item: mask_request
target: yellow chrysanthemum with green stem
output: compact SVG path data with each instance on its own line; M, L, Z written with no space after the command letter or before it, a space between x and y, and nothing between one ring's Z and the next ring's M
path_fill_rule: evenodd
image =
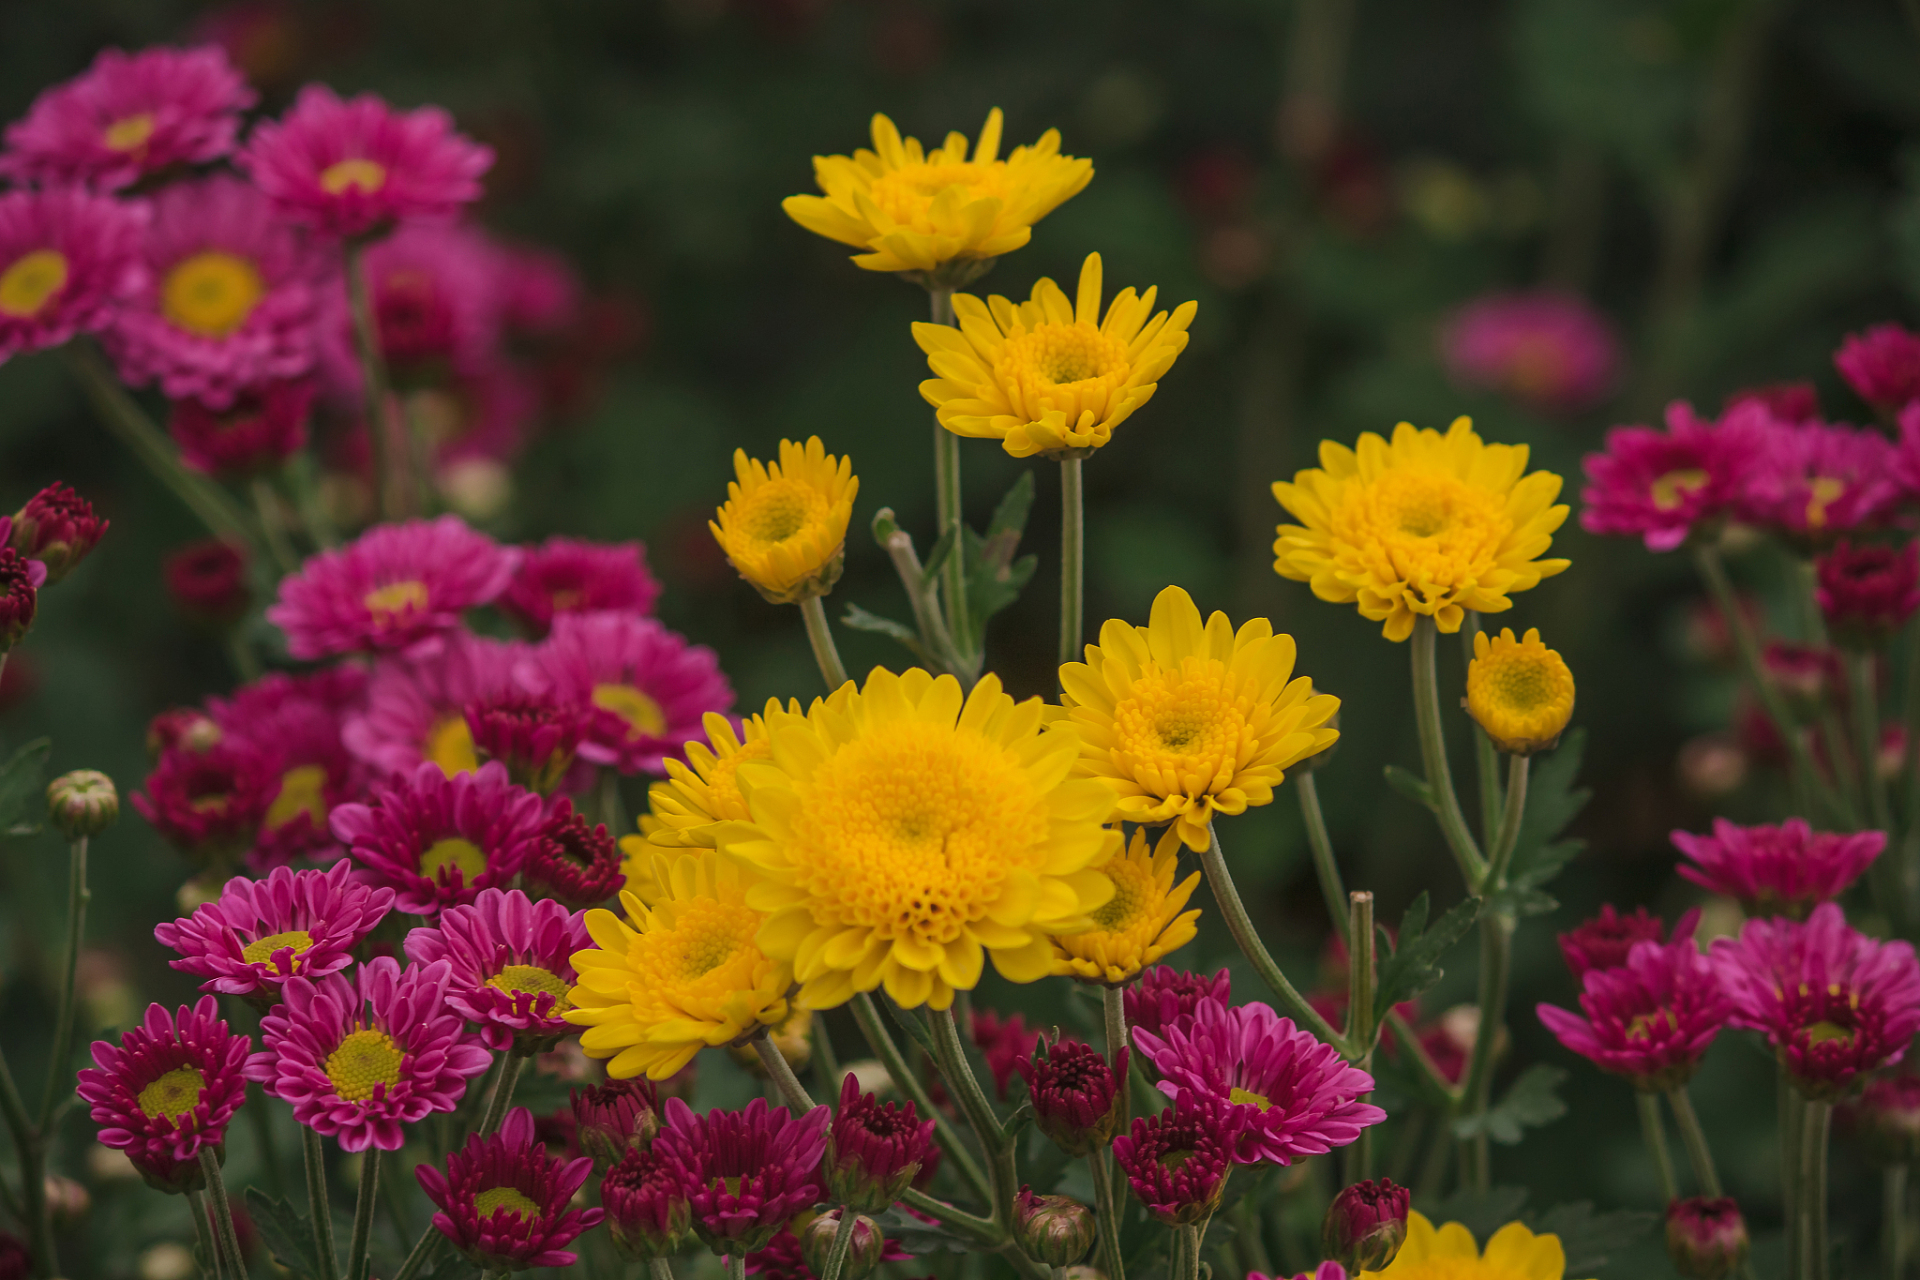
M1186 907L1202 876L1197 870L1175 885L1182 842L1177 828L1169 827L1152 843L1145 828L1136 828L1124 855L1110 860L1101 867L1115 886L1112 898L1091 914L1095 927L1084 932L1053 938L1054 974L1111 986L1129 984L1142 971L1193 940L1201 910Z
M1382 1271L1361 1274L1386 1280L1564 1280L1566 1263L1565 1250L1556 1234L1536 1234L1520 1222L1510 1222L1493 1234L1482 1253L1469 1229L1454 1221L1438 1228L1422 1214L1415 1210L1408 1215L1407 1238L1393 1261Z

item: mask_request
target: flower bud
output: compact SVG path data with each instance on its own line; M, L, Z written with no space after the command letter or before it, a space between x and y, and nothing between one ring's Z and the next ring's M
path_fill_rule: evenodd
M839 1104L829 1130L825 1166L829 1197L859 1212L879 1213L891 1206L938 1153L932 1144L933 1120L919 1121L913 1102L881 1104L871 1092L862 1092L857 1075L850 1070L844 1077Z
M37 493L13 518L11 545L20 555L45 564L48 583L58 582L89 554L109 527L109 522L98 518L89 504L70 488L56 483Z
M235 626L247 613L252 603L247 563L242 550L220 539L211 538L193 542L169 554L163 564L163 579L169 595L178 611L189 621L217 632Z
M168 750L177 747L195 754L204 753L220 741L224 735L218 724L198 708L178 707L157 713L149 723L145 741L150 757L156 761Z
M1096 1237L1095 1216L1088 1207L1066 1196L1053 1195L1037 1196L1023 1185L1014 1205L1015 1236L1022 1249L1035 1259L1048 1266L1065 1267L1079 1262L1091 1248Z
M572 766L585 726L581 716L569 706L523 693L511 693L466 704L464 718L481 761L497 760L504 764L514 783L547 796L557 788Z
M1816 560L1816 599L1830 632L1841 645L1868 652L1881 646L1920 608L1920 557L1911 541L1897 549L1882 545L1854 546L1843 539Z
M886 1242L881 1231L871 1218L856 1215L840 1276L842 1280L860 1280L871 1273L882 1259ZM816 1276L825 1276L834 1239L846 1210L832 1209L817 1215L806 1227L801 1237L801 1250L808 1269Z
M677 1251L691 1233L691 1205L675 1170L653 1147L631 1150L605 1174L599 1190L609 1232L617 1248L628 1258L644 1261L667 1256Z
M1668 1206L1666 1232L1668 1254L1676 1270L1688 1280L1720 1280L1738 1270L1748 1256L1749 1236L1737 1203L1730 1197L1714 1198L1696 1197L1674 1201Z
M1036 1048L1033 1059L1018 1059L1015 1065L1028 1086L1034 1109L1036 1126L1071 1156L1082 1157L1107 1145L1121 1125L1127 1075L1127 1048L1121 1047L1111 1068L1103 1055L1085 1043L1062 1041L1049 1050L1043 1045Z
M93 770L75 770L60 776L48 785L47 794L50 819L56 829L70 840L94 836L102 832L118 818L119 800L114 783L106 774Z
M604 1085L570 1090L570 1102L577 1129L577 1141L582 1151L593 1158L597 1170L603 1173L626 1156L629 1151L646 1148L657 1134L660 1122L656 1091L651 1081L640 1079L614 1079Z
M45 569L38 562L24 559L11 548L0 548L0 655L20 642L31 628L37 609L37 589L45 580Z
M1920 1076L1901 1073L1880 1078L1867 1085L1858 1100L1845 1107L1849 1126L1861 1134L1877 1159L1886 1165L1909 1164L1920 1158Z
M1575 686L1571 672L1558 652L1544 646L1535 627L1517 641L1509 627L1491 641L1483 631L1474 636L1475 657L1469 664L1466 695L1463 705L1500 751L1514 755L1527 755L1553 749L1570 720L1575 703Z
M1396 1185L1389 1177L1376 1181L1368 1180L1346 1187L1334 1199L1323 1222L1322 1241L1324 1255L1343 1264L1350 1274L1384 1270L1397 1254L1406 1237L1410 1198L1409 1189Z

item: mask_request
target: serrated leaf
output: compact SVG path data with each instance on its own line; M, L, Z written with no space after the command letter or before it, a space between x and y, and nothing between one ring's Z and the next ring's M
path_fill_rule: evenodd
M1482 1115L1464 1117L1454 1122L1455 1137L1466 1139L1484 1132L1488 1138L1503 1145L1517 1145L1527 1128L1543 1126L1565 1114L1567 1108L1558 1091L1568 1074L1564 1069L1546 1064L1535 1064L1520 1075L1498 1101Z
M945 563L957 544L959 532L963 526L957 523L948 527L931 549L922 569L922 589L929 589L934 585Z
M1431 1206L1422 1206L1420 1210L1435 1222L1461 1222L1479 1241L1485 1241L1503 1226L1521 1217L1528 1193L1525 1188L1501 1184L1485 1191L1463 1188Z
M249 1187L244 1191L247 1210L255 1228L277 1262L298 1278L316 1277L320 1272L313 1253L313 1234L310 1222L287 1202L267 1195L256 1187Z
M1017 540L1023 534L1034 498L1035 486L1032 472L1028 471L1021 474L996 506L988 524L987 538L990 542L996 535L1011 532Z
M878 1002L891 1021L911 1038L929 1058L938 1061L931 1035L922 1021L899 1008L890 997L882 993Z
M1437 983L1444 973L1437 961L1462 938L1478 918L1486 900L1475 897L1464 899L1427 928L1429 905L1425 892L1416 898L1402 917L1396 946L1381 929L1379 948L1385 958L1381 964L1375 1007L1386 1009L1423 993Z
M923 662L932 662L917 633L910 628L889 618L871 612L855 604L848 604L841 618L842 625L855 630L884 635L899 642Z
M984 536L965 529L967 580L971 640L976 651L983 645L987 621L1016 601L1037 570L1038 559L1034 556L1015 558L1033 500L1034 484L1031 471L1022 474L996 507Z
M1550 1233L1559 1237L1566 1256L1566 1273L1570 1275L1591 1274L1603 1266L1611 1256L1635 1244L1659 1221L1659 1215L1649 1211L1624 1210L1595 1213L1590 1203L1582 1201L1557 1206L1537 1216L1528 1215L1529 1225L1538 1233Z
M1584 729L1570 730L1556 752L1535 759L1530 771L1526 807L1507 875L1507 884L1524 888L1538 888L1552 881L1584 846L1582 841L1560 839L1561 834L1591 800L1591 790L1575 785L1585 746Z
M40 738L21 747L0 768L0 827L12 833L13 828L31 826L37 830L40 814L44 812L44 801L36 807L33 802L41 797L44 787L44 768L51 746L50 738Z
M1385 779L1391 788L1403 796L1431 810L1434 806L1433 792L1426 782L1401 766L1389 765L1384 768Z

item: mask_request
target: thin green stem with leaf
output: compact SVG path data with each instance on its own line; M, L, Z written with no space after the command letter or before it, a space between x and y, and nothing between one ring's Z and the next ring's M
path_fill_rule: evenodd
M1343 1037L1307 1001L1286 977L1261 940L1241 899L1226 864L1217 833L1217 824L1209 824L1209 841L1200 854L1203 868L1230 934L1256 970L1285 1007L1284 1012L1323 1041L1347 1053L1350 1048Z
M934 1105L923 1083L911 1069L886 1029L870 994L859 992L849 1004L856 1022L871 1048L880 1059L897 1089L914 1103L919 1118L934 1120L936 1140L963 1180L982 1202L991 1203L991 1190L986 1175L945 1113Z
M1490 1139L1484 1122L1491 1103L1492 1071L1497 1045L1502 1033L1511 959L1511 939L1516 921L1507 913L1493 912L1481 918L1481 970L1478 986L1478 1020L1463 1093L1469 1116L1479 1121L1471 1139L1469 1165L1473 1188L1482 1192L1491 1188Z

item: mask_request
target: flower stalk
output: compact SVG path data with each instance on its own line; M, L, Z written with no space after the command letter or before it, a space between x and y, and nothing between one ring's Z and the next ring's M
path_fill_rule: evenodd
M1718 1199L1725 1194L1705 1135L1685 1084L1680 1084L1668 1091L1667 1097L1696 1179L1704 1196Z
M231 1212L231 1208L217 1156L213 1145L202 1145L198 1157L206 1182L208 1195L213 1211L215 1232L232 1276L244 1278L247 1274L244 1258L239 1246Z
M1872 653L1848 652L1845 659L1850 685L1855 750L1868 794L1868 810L1875 827L1883 831L1892 831L1891 804L1886 781L1876 764L1881 742Z
M1490 1106L1493 1059L1503 1026L1511 960L1511 941L1516 921L1508 914L1494 911L1481 920L1481 968L1478 987L1479 1018L1463 1094L1470 1116L1483 1120ZM1483 1123L1472 1137L1468 1163L1472 1185L1482 1193L1491 1187L1490 1142Z
M959 438L935 420L934 427L936 506L941 538L952 537L952 546L941 569L947 625L958 658L971 669L977 666L977 656L972 651L965 568ZM929 288L931 322L938 325L954 325L951 287Z
M484 1136L495 1132L499 1127L509 1107L514 1090L522 1070L530 1055L522 1052L516 1048L508 1052L502 1060L498 1079L490 1096L478 1133Z
M209 1213L203 1194L198 1191L187 1191L186 1198L203 1276L218 1280L225 1274L221 1265L221 1251L218 1247L211 1232Z
M1517 846L1525 812L1530 772L1530 760L1528 756L1516 754L1510 757L1508 777L1500 826L1494 843L1490 850L1486 877L1481 887L1482 895L1494 893L1505 887L1506 875Z
M1280 999L1288 1016L1326 1043L1349 1055L1351 1046L1307 1001L1286 977L1261 940L1239 895L1226 865L1215 825L1209 823L1209 841L1200 856L1207 880L1231 935L1262 978Z
M848 1254L855 1229L860 1217L851 1209L843 1206L826 1261L819 1280L839 1280ZM765 1044L764 1038L755 1044Z
M354 1222L350 1244L345 1280L364 1280L368 1264L368 1255L380 1176L381 1149L371 1145L363 1155L360 1170Z
M1350 894L1348 927L1349 997L1346 1039L1352 1051L1352 1061L1363 1071L1371 1071L1374 1046L1378 1036L1375 1003L1374 895L1370 892L1356 891ZM1345 1182L1350 1185L1368 1179L1370 1172L1372 1129L1362 1128L1358 1137L1345 1150Z
M751 1042L755 1052L777 1088L789 1111L798 1116L812 1109L815 1103L795 1074L780 1049L771 1042L767 1028L762 1026ZM843 1217L840 1234L845 1235L848 1229L846 1224L856 1216L850 1212ZM837 1238L834 1252L842 1252ZM834 1280L829 1276L823 1276L820 1280Z
M1636 1099L1644 1140L1655 1167L1663 1205L1671 1203L1679 1197L1676 1175L1666 1137L1657 1094L1636 1090Z
M1298 772L1294 778L1318 882L1332 922L1343 942L1350 943L1347 927L1347 897L1318 794L1313 770L1309 768Z
M309 1215L315 1244L315 1255L318 1273L314 1280L338 1280L339 1271L332 1226L323 1149L320 1135L310 1127L302 1126L303 1157L307 1183ZM428 1234L438 1234L431 1227Z
M1807 1100L1803 1103L1799 1190L1795 1200L1800 1226L1796 1267L1792 1273L1795 1280L1828 1280L1827 1205L1828 1151L1832 1105L1822 1100Z
M404 449L395 449L391 419L389 378L376 327L366 280L363 244L354 237L345 241L344 265L355 347L362 371L365 415L374 479L376 509L381 519L389 520L414 514L414 496L411 491Z
M1464 819L1454 788L1448 762L1437 687L1436 652L1437 627L1432 617L1422 616L1416 620L1410 644L1414 705L1429 798L1444 837L1467 885L1480 885L1486 873L1486 864Z
M814 595L800 601L799 606L812 652L830 694L848 682L848 677L831 632L822 597Z
M87 881L89 837L81 835L70 843L68 898L66 924L66 944L47 1079L40 1106L37 1129L43 1140L49 1130L56 1104L72 1090L74 1074L69 1070L75 1017L75 990L78 956L85 930L87 909L91 896Z
M1079 660L1084 631L1084 511L1083 458L1076 456L1063 456L1060 461L1062 488L1062 528L1059 660L1062 665Z

